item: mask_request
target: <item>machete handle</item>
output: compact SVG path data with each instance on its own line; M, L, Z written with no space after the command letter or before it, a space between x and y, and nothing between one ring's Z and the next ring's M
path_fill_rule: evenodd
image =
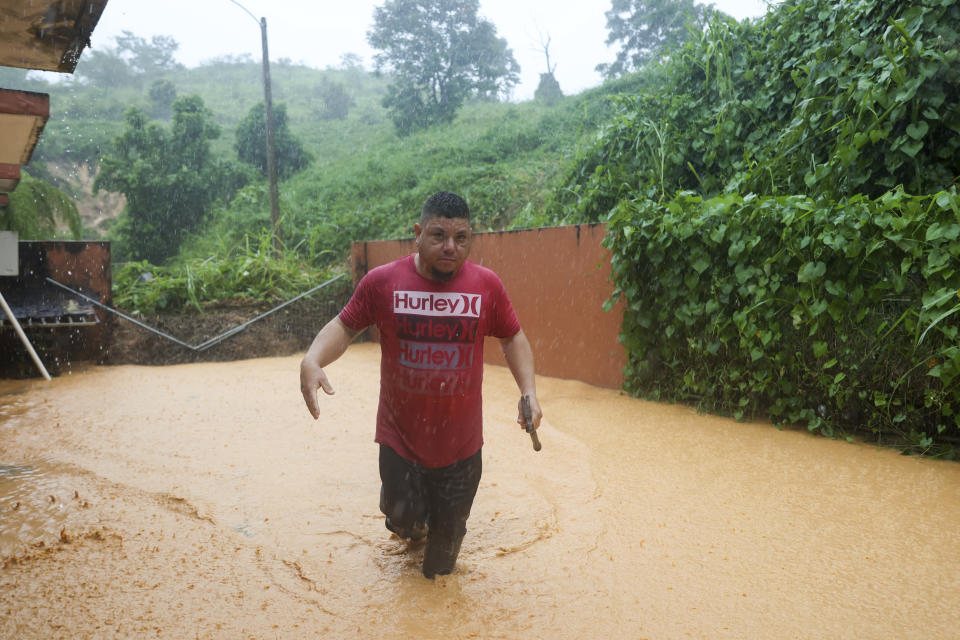
M530 405L529 396L524 395L521 399L521 410L524 423L525 429L529 434L531 438L534 451L541 451L541 444L533 424L532 417L532 411Z

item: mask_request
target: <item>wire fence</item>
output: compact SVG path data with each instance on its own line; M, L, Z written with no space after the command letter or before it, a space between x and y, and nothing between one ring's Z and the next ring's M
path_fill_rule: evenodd
M145 323L76 290L48 277L47 281L89 302L102 309L157 335L178 345L195 352L202 352L243 331L255 323L296 302L321 290L344 277L347 274L340 274L311 289L296 296L280 304L275 307L198 344L192 345Z

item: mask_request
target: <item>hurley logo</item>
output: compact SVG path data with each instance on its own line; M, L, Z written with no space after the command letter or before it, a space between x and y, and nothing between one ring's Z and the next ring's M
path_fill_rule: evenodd
M417 291L396 291L393 295L393 312L399 314L409 314L433 316L479 317L482 298L480 294L453 293L436 293Z

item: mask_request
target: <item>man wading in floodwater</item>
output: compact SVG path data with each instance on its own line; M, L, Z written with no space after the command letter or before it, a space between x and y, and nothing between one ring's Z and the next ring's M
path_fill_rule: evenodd
M542 414L536 396L533 353L517 319L502 282L494 272L468 260L472 237L469 209L462 197L441 191L425 201L419 223L414 224L417 253L371 270L360 282L347 306L319 332L301 363L301 390L308 409L315 420L321 415L316 392L335 393L322 368L340 357L354 337L371 323L380 330L381 358L380 394L375 439L380 446L379 463L381 482L380 510L386 515L385 527L404 539L427 539L422 572L428 578L453 571L481 475L483 340L488 335L499 338L509 367L523 395L529 396L534 428L539 426Z

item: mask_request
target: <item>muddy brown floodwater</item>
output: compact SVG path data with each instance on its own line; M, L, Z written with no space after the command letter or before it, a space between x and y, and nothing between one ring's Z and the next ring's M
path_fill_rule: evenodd
M0 380L0 638L539 638L562 639L599 638L956 638L960 580L960 464L901 456L892 451L696 414L687 408L649 403L573 381L539 378L543 450L536 454L515 420L517 392L508 370L489 366L486 373L484 474L456 573L429 582L418 572L423 549L389 537L378 509L377 449L372 440L378 383L379 347L360 343L328 369L338 394L321 398L324 416L314 423L303 406L298 389L298 357L156 367L92 367L48 382Z

